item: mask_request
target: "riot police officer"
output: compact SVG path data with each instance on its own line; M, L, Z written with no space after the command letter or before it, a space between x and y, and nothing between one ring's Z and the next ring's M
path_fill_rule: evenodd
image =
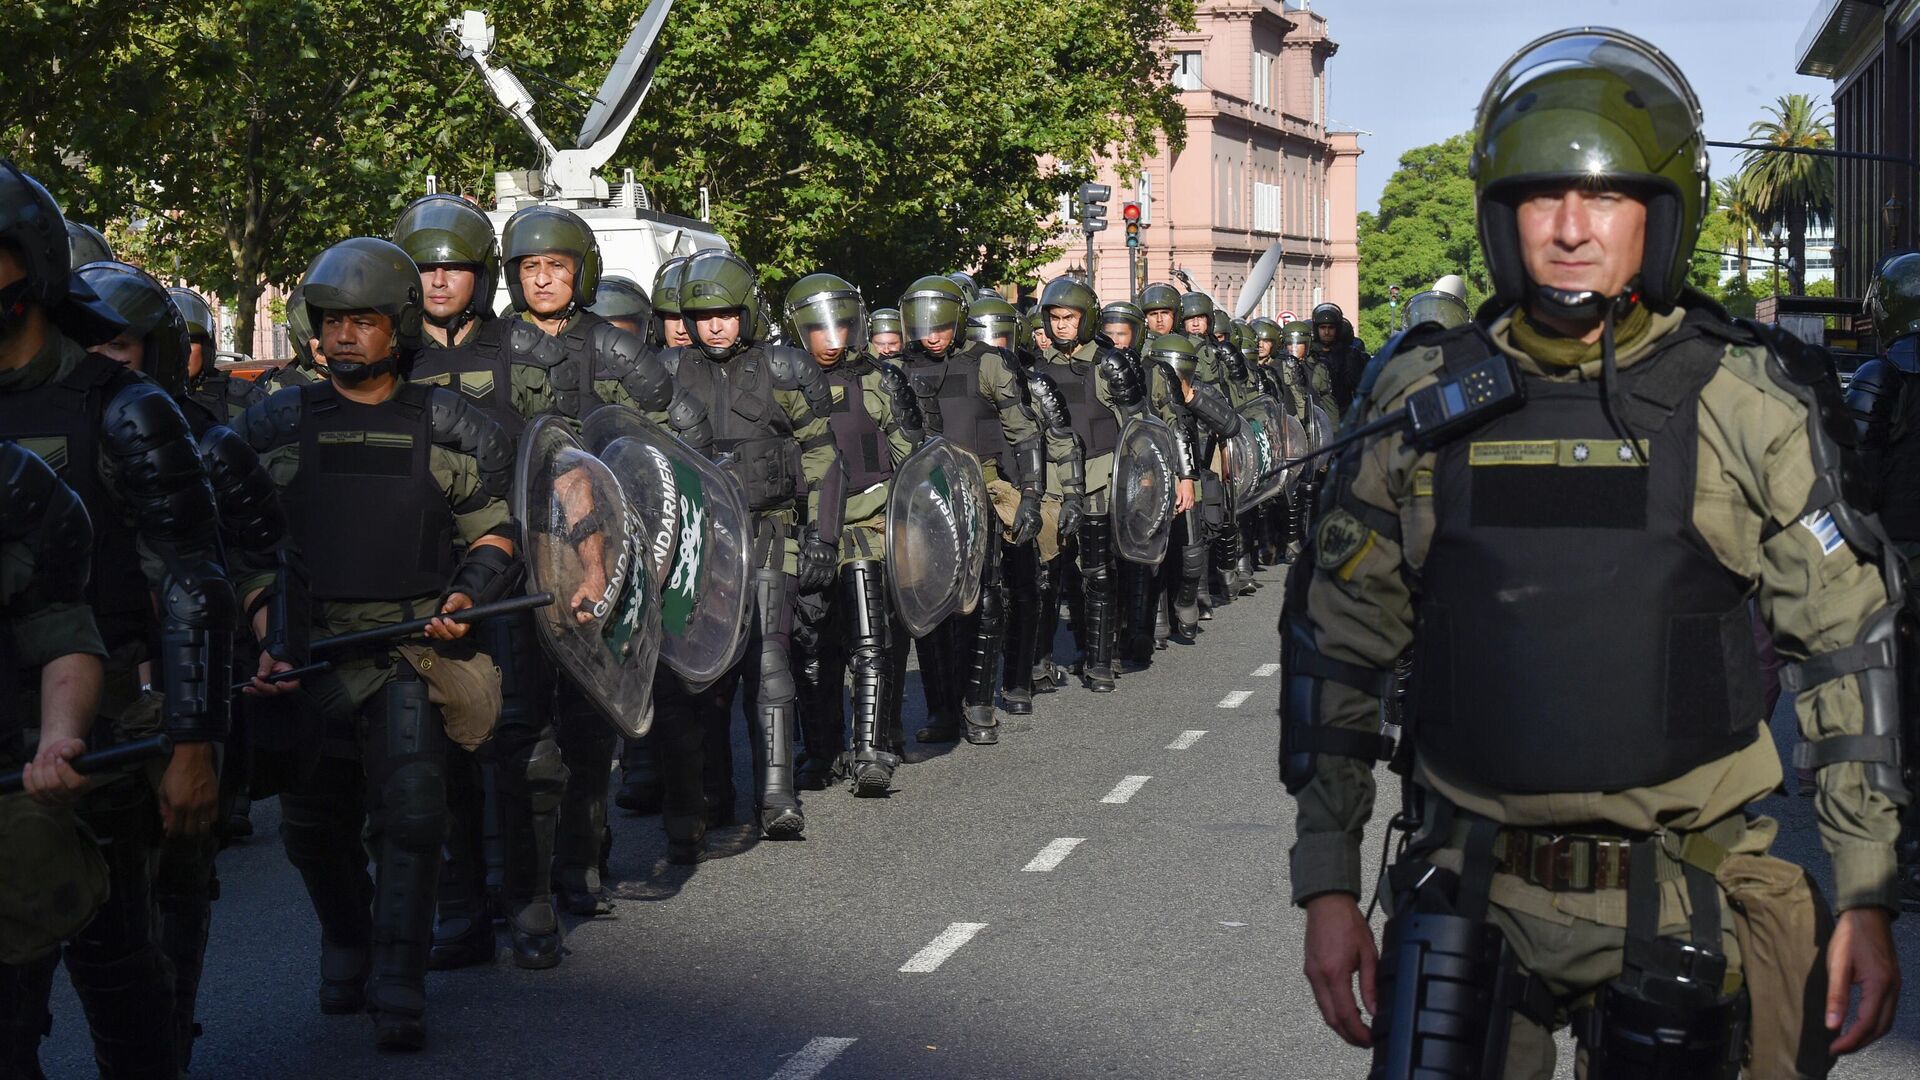
M798 768L798 787L817 790L835 778L844 778L858 797L887 795L905 747L900 712L910 636L895 618L887 587L886 533L911 524L886 519L895 470L925 437L918 407L904 373L893 365L868 358L864 307L859 293L847 280L821 272L801 278L787 294L784 316L793 338L819 364L832 398L830 423L847 475L845 524L837 541L839 564L837 590L801 594L794 635L795 669L807 755ZM847 743L842 690L851 671L852 709L851 746Z
M757 283L753 268L728 251L712 250L695 255L684 268L679 300L696 344L665 355L677 387L692 394L711 416L714 449L739 481L753 516L753 632L743 659L713 684L697 694L671 677L659 688L655 703L665 783L663 821L680 860L696 858L704 843L706 814L702 767L708 731L728 728L735 691L744 687L757 781L755 804L760 830L769 839L799 839L806 825L794 784L795 686L791 667L792 589L816 593L835 582L846 501L845 475L830 424L831 396L817 362L795 349L768 344L753 333Z
M229 423L249 406L266 395L258 384L220 369L216 362L217 328L211 306L198 293L183 287L175 287L168 290L187 327L190 346L187 364L186 392L221 423Z
M653 323L653 307L645 291L638 283L627 277L619 275L604 275L599 282L590 311L606 319L619 328L643 338L647 336Z
M902 363L905 345L904 329L898 308L877 308L868 315L868 352L871 357L897 366Z
M980 295L968 305L968 339L1012 355L1017 348L1020 329L1020 314L1012 305L999 297Z
M38 183L8 162L0 165L0 435L46 451L85 504L96 529L88 597L109 658L92 743L104 745L167 729L179 743L158 788L158 819L168 836L204 834L216 813L215 743L225 735L229 701L220 680L228 667L235 612L233 589L223 570L212 491L184 419L161 387L84 346L113 339L125 328L119 317L72 274L68 236L57 204ZM149 894L150 861L159 846L154 791L143 777L130 776L94 785L79 804L79 814L102 843L112 887L105 908L65 946L67 969L93 1029L97 1064L105 1075L172 1075L177 1062L169 974L153 939ZM10 967L0 979L9 1000L0 1004L4 1016L44 1016L52 969L52 958L29 971ZM156 690L145 692L139 669L151 662ZM43 1031L34 1030L23 1048L29 1057Z
M1328 370L1330 394L1336 407L1329 415L1339 416L1344 414L1352 400L1369 357L1337 304L1329 302L1316 305L1310 317L1314 335L1312 354Z
M315 332L309 321L300 288L297 284L287 295L285 303L288 343L294 354L288 362L261 376L257 383L267 395L281 388L302 386L326 378L326 372L314 350Z
M113 260L115 256L107 239L97 228L68 218L66 222L70 251L70 266L75 270L88 263Z
M1157 282L1147 285L1141 292L1140 305L1149 341L1155 338L1179 331L1178 318L1181 294L1179 289L1169 283Z
M1180 435L1185 476L1167 559L1161 565L1160 584L1169 623L1166 639L1192 645L1198 636L1200 586L1206 577L1209 536L1225 528L1223 491L1211 499L1202 497L1203 487L1220 482L1204 468L1209 445L1238 434L1242 418L1214 388L1196 379L1196 349L1184 335L1170 332L1151 339L1145 358L1149 375L1149 398L1158 414Z
M1882 259L1866 289L1866 305L1881 345L1881 354L1857 368L1845 399L1858 427L1858 452L1870 486L1869 507L1875 511L1891 539L1910 564L1920 552L1920 488L1916 488L1916 450L1920 450L1920 306L1920 252L1898 252ZM1920 812L1911 805L1906 809L1900 847L1902 903L1909 911L1920 909ZM1909 729L1907 746L1920 746Z
M1386 417L1414 395L1487 379L1525 389L1482 393L1451 422L1346 451L1282 612L1282 777L1300 806L1291 867L1294 900L1307 908L1306 970L1326 1022L1353 1044L1374 1046L1376 1075L1407 1076L1433 1060L1484 1062L1475 1075L1543 1077L1553 1073L1553 1028L1571 1019L1590 1075L1715 1077L1817 1075L1889 1029L1899 986L1888 919L1898 900L1893 844L1906 792L1892 747L1900 725L1894 641L1900 576L1880 526L1846 499L1842 451L1828 422L1839 402L1829 361L1788 336L1730 321L1708 298L1684 288L1709 188L1698 101L1675 66L1648 43L1615 30L1573 28L1530 43L1500 70L1482 100L1471 157L1482 246L1496 298L1481 322L1403 336L1361 415ZM1753 597L1784 657L1806 746L1795 760L1819 770L1819 828L1833 860L1838 921L1823 952L1823 906L1801 869L1766 856L1775 825L1747 809L1782 782L1780 760L1765 725L1749 611ZM1402 805L1418 828L1387 880L1393 910L1380 959L1361 909L1361 832L1372 803L1381 693L1407 644L1414 650ZM1371 1034L1353 1001L1354 975L1375 1014ZM1841 1032L1851 989L1860 992L1856 1019Z
M681 256L664 261L658 270L650 297L653 305L654 329L651 340L661 348L682 348L692 344L691 332L680 315L680 287L688 257Z
M427 611L446 615L501 598L515 585L515 525L506 506L513 447L502 428L454 390L404 381L405 360L423 340L420 271L401 249L386 240L360 236L335 244L313 259L302 288L332 377L328 381L280 391L242 414L238 429L274 472L311 577L311 627L328 634L390 625ZM322 927L320 1004L323 1013L373 1012L377 1048L403 1052L424 1046L425 987L442 844L447 834L446 780L449 754L468 753L490 734L499 700L491 659L473 649L464 623L438 618L425 631L435 646L396 646L342 659L301 693L311 712L284 721L314 723L317 756L294 789L282 793L283 835L290 862L300 871ZM295 666L267 649L248 692L279 697L302 687L267 677ZM455 695L453 676L464 674L493 689L478 702ZM263 609L255 620L263 639L272 635Z

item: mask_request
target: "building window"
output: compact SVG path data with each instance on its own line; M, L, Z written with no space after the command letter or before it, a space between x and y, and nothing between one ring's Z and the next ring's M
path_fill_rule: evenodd
M1252 54L1251 103L1258 107L1273 108L1271 80L1273 65L1273 56L1255 49Z
M1203 88L1202 75L1202 59L1200 51L1181 51L1174 54L1173 86L1182 90L1197 90Z

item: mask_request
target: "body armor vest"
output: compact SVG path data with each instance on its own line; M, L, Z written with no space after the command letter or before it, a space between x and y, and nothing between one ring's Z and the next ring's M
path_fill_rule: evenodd
M843 362L822 371L834 396L830 425L847 473L847 490L851 493L863 492L891 479L893 472L890 450L885 433L870 412L866 401L865 380L877 372L870 364Z
M487 319L479 325L472 337L454 347L426 349L416 354L408 381L443 386L459 394L500 425L516 444L526 421L514 407L512 392L512 359L505 340L512 323L504 319Z
M972 453L983 462L995 462L1001 476L1008 476L1011 456L996 407L979 393L979 355L966 349L951 350L946 360L935 362L917 361L907 370L920 398L936 398L943 437Z
M1645 465L1608 422L1599 383L1525 377L1527 405L1438 450L1433 477L1434 534L1417 588L1414 668L1417 748L1445 774L1512 793L1617 791L1664 782L1750 744L1762 716L1762 696L1745 581L1721 565L1692 525L1700 391L1719 369L1725 343L1684 325L1658 353L1619 373L1621 396ZM1456 374L1492 354L1493 345L1476 332L1447 342L1444 364Z
M438 594L446 587L456 567L457 532L453 512L431 469L432 424L429 387L403 382L389 400L373 406L343 399L329 382L301 388L300 465L284 503L309 572L311 595L317 599L394 601Z
M1896 397L1888 442L1881 464L1878 516L1892 539L1905 542L1920 541L1920 376L1895 369Z
M713 454L741 482L750 510L761 511L792 508L800 488L799 479L802 475L798 442L786 428L787 415L774 397L773 379L765 349L757 344L721 363L712 362L697 347L680 350L675 378L706 406L714 433Z
M1113 410L1102 404L1098 398L1096 384L1097 375L1096 364L1075 360L1063 363L1056 361L1049 362L1045 370L1058 387L1067 406L1069 422L1081 445L1085 458L1089 460L1114 452L1118 442L1119 424Z
M140 565L134 533L110 489L99 475L102 415L108 403L125 388L141 380L139 376L104 357L89 353L63 378L21 392L0 394L0 437L12 439L40 455L83 501L93 524L94 548L87 597L108 651L146 636L151 623L149 587Z

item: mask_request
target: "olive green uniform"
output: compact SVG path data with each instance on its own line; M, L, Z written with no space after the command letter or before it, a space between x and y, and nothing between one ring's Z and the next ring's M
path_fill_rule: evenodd
M1805 405L1772 381L1764 348L1731 344L1699 399L1698 474L1691 521L1721 564L1753 583L1760 609L1782 654L1793 661L1851 646L1866 621L1889 603L1880 572L1843 544L1826 551L1813 529L1796 526L1815 485ZM1352 502L1336 501L1318 525L1306 610L1317 647L1324 657L1388 672L1414 637L1412 598L1435 526L1433 453L1418 453L1393 433L1342 460ZM1461 782L1419 760L1414 782L1465 812L1518 828L1555 832L1597 828L1681 836L1712 828L1711 839L1735 854L1762 854L1774 837L1774 822L1740 813L1781 785L1782 766L1764 725L1747 747L1653 787L1611 792L1517 796ZM1627 914L1625 888L1554 892L1511 873L1492 875L1491 914L1527 969L1541 976L1563 1008L1619 974ZM1365 886L1361 838L1375 798L1374 773L1360 760L1321 753L1298 799L1297 837L1289 861L1295 903L1329 892L1361 893ZM1834 861L1838 908L1896 907L1894 804L1863 782L1863 764L1844 761L1822 770L1815 805L1822 840ZM1854 676L1808 687L1794 703L1803 734L1813 740L1862 733L1863 709ZM1433 383L1441 364L1439 348L1410 348L1386 366L1363 410L1368 420L1401 407L1411 393ZM1324 684L1320 722L1358 732L1378 731L1379 702L1368 694L1331 681ZM1554 1051L1544 1028L1516 1015L1508 1076L1550 1076ZM1492 340L1530 376L1593 381L1602 365L1596 358L1570 368L1544 365L1513 346L1511 314L1491 325ZM1685 312L1677 308L1618 349L1621 370L1656 355ZM1663 867L1659 919L1663 934L1687 924L1683 884ZM1782 1008L1755 983L1755 1035ZM1459 869L1461 835L1432 858L1436 865ZM1728 931L1729 970L1741 969L1740 950ZM1569 552L1569 572L1581 572L1577 552Z

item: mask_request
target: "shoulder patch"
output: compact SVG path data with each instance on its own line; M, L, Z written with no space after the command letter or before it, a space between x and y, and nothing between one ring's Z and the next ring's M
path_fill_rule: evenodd
M1348 510L1336 508L1323 517L1316 528L1314 541L1316 565L1322 570L1331 573L1339 570L1362 553L1371 544L1372 532Z

